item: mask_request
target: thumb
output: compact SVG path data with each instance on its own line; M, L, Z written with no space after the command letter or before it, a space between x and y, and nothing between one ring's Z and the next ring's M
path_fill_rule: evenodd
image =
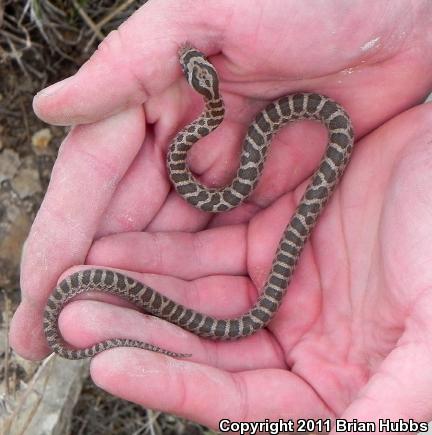
M224 28L224 18L230 8L225 5L216 5L208 0L197 2L185 0L179 2L175 1L150 1L136 12L117 30L110 33L90 59L81 68L76 74L43 90L36 95L33 102L34 110L38 117L47 122L59 125L66 125L92 122L108 117L129 107L144 103L150 97L160 93L170 86L180 74L177 52L180 46L187 41L209 54L217 52L217 45ZM209 14L213 19L208 20Z

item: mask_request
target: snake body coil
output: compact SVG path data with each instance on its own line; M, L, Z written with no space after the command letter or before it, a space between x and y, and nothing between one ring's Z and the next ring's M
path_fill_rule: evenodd
M144 284L118 272L102 269L88 269L70 275L57 286L49 298L44 313L44 330L49 345L57 354L69 359L78 359L92 356L107 349L120 346L130 346L158 352L177 357L183 357L188 355L165 350L151 344L129 339L109 339L84 349L72 350L64 343L58 328L58 317L63 306L76 295L89 291L100 291L123 297L148 313L157 316L199 336L217 340L232 340L251 335L268 324L278 310L290 282L301 252L320 214L343 173L351 154L354 136L350 118L341 106L327 97L313 93L301 93L285 96L271 103L257 115L247 132L241 153L239 169L230 185L222 188L207 188L197 181L186 165L187 152L195 142L215 129L222 121L224 114L224 104L219 93L219 83L216 71L202 53L189 46L180 52L180 62L189 84L205 98L205 108L201 116L178 133L169 150L167 161L168 173L177 192L188 202L199 209L210 212L222 212L238 206L249 196L257 184L263 169L270 141L278 130L287 123L295 120L310 119L322 122L328 130L328 143L325 153L285 231L278 246L268 278L258 299L252 308L241 317L229 319L217 319L178 304Z

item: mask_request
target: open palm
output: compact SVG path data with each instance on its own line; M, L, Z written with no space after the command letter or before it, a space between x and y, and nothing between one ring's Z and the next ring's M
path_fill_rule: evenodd
M192 208L170 190L165 169L165 150L174 133L201 111L201 103L182 78L176 57L178 46L187 40L209 55L219 72L228 114L222 127L192 148L189 167L208 185L220 185L230 180L235 170L240 142L254 114L270 100L290 92L314 90L342 102L353 119L358 141L348 170L308 243L280 311L267 329L236 343L207 342L157 319L151 319L117 301L77 301L66 307L59 321L65 339L80 347L114 336L142 339L176 351L192 352L192 360L176 360L133 349L117 349L100 354L92 361L93 380L109 391L144 405L181 414L215 427L222 417L238 420L341 416L372 421L380 417L431 419L432 377L428 368L432 360L430 311L432 235L429 230L432 218L431 199L430 107L418 107L385 122L422 99L431 85L432 43L421 36L430 24L431 6L425 1L413 2L407 14L406 2L376 2L366 9L363 2L351 3L346 11L336 2L327 2L320 10L284 1L226 1L223 8L210 2L150 2L107 39L87 64L71 79L35 98L35 110L41 118L56 124L88 124L75 127L62 146L48 193L26 244L22 269L23 301L15 316L10 338L16 350L29 358L39 358L47 352L42 330L42 308L55 281L72 266L87 263L124 270L183 304L215 316L235 316L247 310L256 298L270 266L277 243L325 146L325 130L308 121L288 126L275 138L260 185L247 203L231 212L213 217Z

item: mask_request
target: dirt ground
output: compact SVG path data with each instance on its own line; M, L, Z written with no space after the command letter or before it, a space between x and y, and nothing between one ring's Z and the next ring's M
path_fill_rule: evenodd
M47 85L70 75L89 57L103 37L122 22L146 1L124 1L104 0L94 1L0 0L0 290L3 296L0 300L3 329L7 329L8 323L14 309L19 301L19 264L22 246L45 192L58 148L66 132L66 128L49 126L36 118L32 110L32 98L35 93ZM209 432L200 426L165 414L147 411L136 405L114 398L100 390L89 380L84 386L80 399L75 408L72 425L72 434L200 434ZM5 382L5 376L29 382L30 375L14 357L13 353L7 348L2 353L3 364L0 374L0 382Z

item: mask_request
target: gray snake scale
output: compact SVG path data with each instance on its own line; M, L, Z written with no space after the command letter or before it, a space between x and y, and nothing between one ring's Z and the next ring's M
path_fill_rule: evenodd
M205 98L205 108L202 115L178 133L169 149L167 160L168 173L177 192L192 205L207 212L222 212L238 206L249 196L256 186L261 175L271 139L280 128L290 121L309 119L320 121L328 130L328 144L324 155L281 238L267 280L257 301L248 312L236 318L226 319L217 319L185 307L164 296L148 286L118 272L104 269L89 269L77 272L63 279L49 297L44 314L44 330L49 346L61 356L70 359L90 357L104 350L120 346L131 346L162 353L176 357L184 357L189 355L173 352L136 340L119 338L106 340L83 349L74 350L64 342L58 328L58 317L65 304L78 294L90 291L99 291L123 297L147 313L159 317L199 336L216 340L232 340L248 336L265 327L277 312L285 294L302 250L320 214L341 177L351 155L354 136L350 118L341 106L327 97L314 93L298 93L282 97L271 103L257 115L247 132L240 157L240 164L235 177L229 185L222 188L207 188L197 181L188 168L186 162L187 153L194 143L212 131L222 122L224 115L224 104L219 93L219 80L215 69L202 53L189 46L180 50L180 62L188 83Z

